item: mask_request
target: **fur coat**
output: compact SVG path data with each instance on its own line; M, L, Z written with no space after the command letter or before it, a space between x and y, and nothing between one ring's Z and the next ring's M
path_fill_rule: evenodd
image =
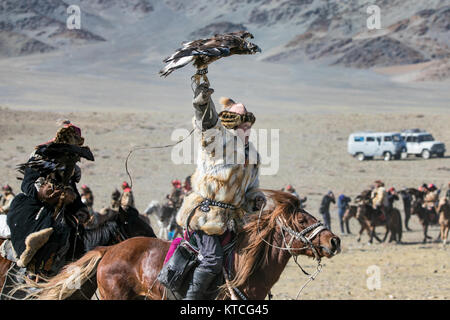
M214 126L205 130L199 124L199 119L194 117L193 122L197 137L201 137L198 142L198 149L197 167L191 178L193 192L185 196L182 205L177 214L176 222L182 227L186 227L187 220L192 211L195 210L191 218L189 226L190 230L201 230L210 235L221 235L228 229L236 232L240 230L244 222L244 213L251 213L255 211L255 197L264 195L259 189L259 175L260 157L251 141L245 148L235 132L224 127L219 118ZM209 211L205 212L198 207L205 198L233 205L236 209L211 206Z

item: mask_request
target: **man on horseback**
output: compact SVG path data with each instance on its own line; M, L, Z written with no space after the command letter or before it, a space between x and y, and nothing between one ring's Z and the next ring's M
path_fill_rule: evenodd
M400 199L394 187L392 187L388 189L387 196L388 210L390 210L394 208L394 202Z
M12 186L6 185L2 187L3 196L1 200L0 210L0 214L7 214L10 208L10 206L15 196L11 187Z
M430 221L434 221L433 222L437 221L437 216L436 207L439 200L439 191L435 185L431 183L427 186L425 193L423 207L427 209L430 215Z
M222 271L224 253L221 243L223 236L231 232L235 234L240 231L244 223L244 214L256 212L262 208L265 202L264 194L259 189L259 155L253 145L248 140L251 128L255 120L253 114L248 112L243 104L235 103L232 99L226 98L221 99L224 110L218 114L211 98L213 91L206 82L196 86L193 102L195 113L193 124L200 138L196 172L191 176L192 192L184 197L183 203L177 214L177 222L180 226L188 227L188 231L198 247L202 260L195 270L186 295L186 299L208 299L207 290L216 278Z
M114 210L118 211L120 206L120 202L121 194L119 190L117 189L116 189L112 192L111 197L111 201L110 208Z
M38 146L26 163L20 165L18 170L24 174L21 187L22 193L18 194L13 201L6 220L11 230L11 242L17 259L16 263L18 267L25 268L34 272L49 275L57 273L65 262L68 251L73 245L73 240L78 226L87 221L89 217L87 208L82 202L76 186L81 177L81 170L76 164L82 157L92 161L94 160L93 156L88 147L83 146L84 139L81 135L81 130L66 120L57 133L55 138L48 142Z
M375 180L375 187L372 192L371 196L373 209L375 209L382 218L382 220L384 220L386 216L386 214L385 210L389 205L387 197L387 193L383 182L379 180Z
M296 191L294 187L291 185L289 185L285 188L287 189L283 188L282 187L281 191L285 191L292 194L297 197L300 201L300 208L304 209L306 206L307 197L306 196L302 198L300 196Z
M87 206L91 215L95 214L94 213L93 205L94 203L94 198L92 190L86 185L82 185L81 190L81 199L83 203Z
M180 207L182 202L182 198L183 192L180 180L173 180L172 183L172 190L170 194L166 195L166 197L168 200L168 205L178 210Z
M119 202L121 207L126 211L127 211L129 207L135 207L134 196L130 186L129 185L125 180L122 184L122 189L123 191L120 197Z

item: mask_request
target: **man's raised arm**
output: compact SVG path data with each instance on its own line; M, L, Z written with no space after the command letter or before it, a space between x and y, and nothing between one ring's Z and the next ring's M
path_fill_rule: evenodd
M206 83L203 83L196 87L193 102L193 106L195 109L196 124L203 131L207 130L215 126L218 120L218 115L213 102L211 98L211 94L215 91Z

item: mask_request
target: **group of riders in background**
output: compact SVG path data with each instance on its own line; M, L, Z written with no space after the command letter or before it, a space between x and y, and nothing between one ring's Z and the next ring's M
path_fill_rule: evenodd
M386 220L387 212L393 208L395 201L402 200L405 217L404 223L406 231L411 231L408 224L411 214L411 209L412 201L414 196L423 200L422 207L428 212L430 221L437 223L439 199L442 190L438 188L432 183L426 184L425 182L416 189L412 188L405 188L399 191L392 187L387 189L382 181L376 180L370 187L370 202L381 221ZM336 199L334 194L330 189L322 198L319 210L321 216L326 227L331 231L331 224L330 205L337 204L337 210L340 229L342 235L351 234L350 230L344 218L346 211L352 203L352 198L344 194L340 194L336 203ZM166 195L164 207L172 208L175 213L182 205L185 196L192 192L191 181L190 175L185 178L183 184L179 179L171 180L172 190ZM121 207L126 210L130 207L135 207L134 195L132 189L126 181L121 184L122 192L115 188L111 195L110 209L116 211ZM85 183L81 188L80 192L81 200L87 207L91 216L102 215L108 214L105 208L97 212L94 209L94 195L92 191ZM0 214L6 215L15 196L12 188L8 183L2 187L2 194L0 197ZM292 185L288 185L280 189L297 197L300 201L302 209L306 208L307 196L301 197ZM167 232L163 237L171 241L176 235L177 226L174 218L172 219L171 224ZM450 204L450 181L443 200ZM361 197L358 196L354 200L356 204ZM143 213L149 214L148 208ZM408 190L416 190L416 192L411 192ZM361 194L367 193L367 189L366 191Z

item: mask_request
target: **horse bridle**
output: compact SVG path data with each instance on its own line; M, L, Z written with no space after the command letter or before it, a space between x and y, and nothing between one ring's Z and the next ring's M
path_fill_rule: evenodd
M281 230L287 232L291 237L288 243L284 234L282 232L283 241L287 251L293 256L298 255L293 253L293 250L303 250L310 249L313 253L315 258L319 262L322 260L317 250L317 247L311 241L322 231L327 229L320 220L315 223L298 232L287 226L284 220L280 216L276 220ZM292 244L295 238L300 241L306 246L300 248L292 248ZM331 254L332 254L326 247L318 246ZM307 236L308 232L311 234Z
M294 261L304 274L309 277L307 281L302 285L297 294L295 300L297 300L299 296L305 287L312 281L316 278L318 274L322 271L321 258L317 250L316 246L313 245L312 241L320 232L324 230L328 230L321 221L315 223L298 232L287 226L285 221L281 217L277 217L276 221L280 228L282 232L283 240L285 248L278 248L282 250L287 250L291 255L293 257ZM315 272L312 275L305 271L302 267L297 260L299 254L294 254L293 250L301 251L299 250L311 249L317 261L317 264ZM300 248L294 249L292 248L292 244L295 238L300 241L306 246ZM326 251L331 255L334 254L327 248L319 245L319 247ZM284 232L287 232L291 237L288 244ZM307 236L308 232L311 234Z

